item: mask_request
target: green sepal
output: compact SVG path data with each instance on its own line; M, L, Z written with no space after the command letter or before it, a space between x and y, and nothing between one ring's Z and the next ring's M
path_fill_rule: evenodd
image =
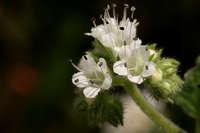
M149 45L149 49L155 50L157 45L157 43L154 43Z

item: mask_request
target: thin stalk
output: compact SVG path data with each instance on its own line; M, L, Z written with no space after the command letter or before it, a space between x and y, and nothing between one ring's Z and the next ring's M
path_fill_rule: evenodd
M125 89L130 95L132 98L137 104L145 114L149 117L157 124L162 128L168 133L186 133L186 131L185 131L176 125L171 121L165 117L160 113L151 107L144 97L138 89L134 84L130 82L125 78L124 78L119 77L115 79L114 84L117 85L122 85ZM200 133L199 131L198 133Z

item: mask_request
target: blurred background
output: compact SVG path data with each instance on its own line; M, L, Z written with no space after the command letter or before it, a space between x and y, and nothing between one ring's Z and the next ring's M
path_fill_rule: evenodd
M76 63L86 50L91 49L91 42L93 39L84 35L85 32L89 32L92 26L91 18L94 17L98 19L107 3L116 3L118 6L117 10L120 15L122 12L124 3L135 6L136 8L135 17L140 23L138 30L138 36L142 39L144 44L149 43L159 43L158 48L164 48L164 55L178 59L182 63L180 67L180 73L183 77L184 72L195 64L195 59L200 52L200 0L114 0L110 1L100 0L67 0L63 1L55 0L1 0L0 3L0 133L80 133L98 133L102 131L100 128L88 126L87 118L85 115L76 113L73 109L74 91L74 87L71 82L71 76L76 71L67 60L71 59ZM166 111L168 116L175 122L188 131L193 132L194 125L193 120L182 111L178 105L167 105Z

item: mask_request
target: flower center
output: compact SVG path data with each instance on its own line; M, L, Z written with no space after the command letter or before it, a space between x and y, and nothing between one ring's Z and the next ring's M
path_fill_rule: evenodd
M101 72L97 70L95 71L94 71L91 73L86 73L87 78L88 78L90 83L93 85L97 85L98 86L102 85L105 78L104 74Z
M143 59L144 58L134 56L130 56L128 59L127 64L128 69L131 74L131 75L136 76L140 75L143 71L144 69L145 63Z

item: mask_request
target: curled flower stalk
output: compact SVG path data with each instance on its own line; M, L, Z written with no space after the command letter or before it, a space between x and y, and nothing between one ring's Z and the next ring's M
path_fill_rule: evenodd
M78 65L72 64L79 72L74 74L72 77L72 83L79 88L79 99L76 108L80 108L87 111L90 120L98 124L102 124L107 121L108 122L115 126L123 125L123 106L119 100L114 96L116 86L122 86L126 91L138 105L146 115L161 127L168 133L184 133L186 132L151 107L138 89L137 85L142 84L145 88L150 90L155 99L159 100L161 99L173 103L173 98L181 89L183 82L177 73L179 62L174 59L161 57L162 50L156 49L156 44L148 45L143 45L141 39L138 38L136 33L138 24L137 20L132 17L136 8L130 7L126 4L125 4L123 16L121 20L118 20L118 17L115 11L117 5L113 4L113 12L110 16L110 6L108 5L104 12L104 16L100 16L103 24L98 25L93 21L94 26L91 30L91 33L86 33L86 35L91 36L95 38L94 45L94 50L85 52L88 54L82 57ZM131 18L127 17L127 12L130 8L131 14Z
M114 82L115 82L120 85L122 85L125 89L130 95L132 98L138 105L145 114L156 123L163 129L168 133L186 133L186 131L185 131L176 125L171 121L163 116L163 115L151 107L149 103L148 103L144 97L138 89L136 85L133 84L126 79L120 77L116 77Z

